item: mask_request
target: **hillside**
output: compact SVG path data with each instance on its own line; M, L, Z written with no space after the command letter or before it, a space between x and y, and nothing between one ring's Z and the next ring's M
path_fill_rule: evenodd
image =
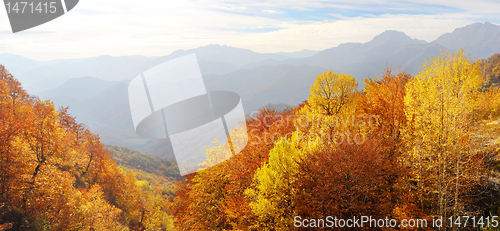
M138 165L120 168L111 157L111 153L103 146L98 135L94 134L83 124L77 122L66 109L56 109L50 100L43 101L28 94L11 74L0 64L0 140L0 230L160 230L171 229L173 225L171 209L173 186L168 180L175 180L176 166L173 162L150 160L144 155L116 148L120 163L129 163ZM158 176L145 171L163 174ZM137 170L141 166L146 170ZM153 167L158 167L157 171L153 171Z
M316 77L311 85L306 103L299 108L280 112L266 107L247 121L248 143L240 153L223 162L187 176L185 181L177 186L174 211L176 229L188 230L195 226L200 230L245 230L251 227L257 230L293 230L298 226L329 230L343 227L332 222L329 226L321 219L329 216L344 220L358 216L385 217L394 224L386 230L399 230L407 219L420 219L422 229L433 229L430 224L436 215L446 217L452 214L470 214L477 217L488 215L498 217L500 204L500 86L484 90L480 64L468 59L467 53L461 51L456 53L442 52L438 57L427 62L425 67L415 76L385 68L383 74L365 80L366 86L363 92L357 91L357 80L352 76L340 73L326 72ZM208 147L206 152L215 158L225 153L220 146ZM465 228L455 223L450 225L457 229Z
M59 88L44 92L45 97L66 98L75 103L69 110L59 109L50 101L43 101L27 93L22 85L0 64L0 229L37 230L172 230L174 225L180 230L245 230L251 227L258 229L289 230L298 217L354 216L361 213L370 216L389 216L394 219L443 217L453 213L497 216L500 205L500 120L499 53L478 62L469 59L466 52L454 53L442 52L415 75L389 69L378 69L379 75L365 80L363 91L358 90L358 78L337 70L326 72L326 67L291 64L265 65L230 71L237 64L225 65L218 61L208 64L227 68L228 74L203 75L208 90L227 90L241 94L246 113L257 110L253 117L247 119L248 142L243 150L225 161L215 164L230 144L217 144L205 147L206 161L198 165L201 171L180 177L174 154L164 151L172 148L163 140L154 140L137 137L131 123L126 82L110 81L92 77L72 78ZM372 61L373 57L406 62L406 68L415 65L426 54L436 52L441 45L412 39L399 32L390 31L365 44L350 44L353 53L363 56L363 62L345 66L355 72L360 64L374 70L382 65L380 61ZM375 124L365 120L367 116L378 119ZM296 106L305 101L300 107L284 110L289 105ZM250 59L240 59L241 65ZM105 145L101 142L126 146ZM393 43L396 37L402 42ZM127 147L137 147L141 152Z
M108 145L104 146L113 153L112 157L116 160L118 165L137 170L142 170L145 172L161 176L173 182L177 180L178 177L180 177L177 165L175 160L162 158L145 154L135 150L124 147Z
M147 138L140 137L135 132L133 125L128 102L128 97L127 84L123 83L117 83L94 96L84 100L75 105L70 106L70 112L77 117L79 121L88 125L92 131L99 133L103 142L109 144L129 147L135 149L140 149L143 145L147 145L151 140Z
M488 82L489 83L485 85L488 86L494 85L497 86L500 84L500 54L496 54L486 59L481 60L482 73L485 77L485 78Z
M159 187L164 195L174 195L174 191L173 191L175 184L180 178L179 171L176 161L159 157L147 155L138 151L124 147L105 145L105 148L112 152L112 158L116 161L117 165L124 168L129 172L134 174L137 179L141 181L147 181L152 189Z
M171 144L164 138L160 138L152 142L147 146L142 149L141 151L149 155L169 159L175 160L175 155L172 148Z

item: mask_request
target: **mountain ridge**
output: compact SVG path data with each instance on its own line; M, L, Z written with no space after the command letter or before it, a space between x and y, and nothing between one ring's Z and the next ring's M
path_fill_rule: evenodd
M440 36L436 41L428 42L409 37L403 32L387 30L365 43L345 43L320 51L304 52L296 58L288 58L285 53L269 54L256 53L251 50L218 45L210 45L187 50L177 50L166 56L158 57L128 56L120 57L102 56L87 59L55 60L41 63L21 57L15 57L22 62L15 69L22 66L21 64L40 65L27 74L37 74L27 78L26 73L20 76L25 80L33 79L41 81L31 83L30 90L35 86L45 90L39 92L39 97L53 99L56 104L63 106L70 106L70 112L77 117L78 121L87 124L93 132L98 132L105 143L123 146L155 154L157 146L166 146L160 143L145 149L155 141L136 135L132 124L128 102L127 84L130 79L137 76L140 72L160 63L192 52L196 53L198 61L207 90L224 90L237 92L242 98L246 114L269 103L278 104L296 105L307 98L310 86L316 77L323 72L328 70L350 74L358 81L360 90L364 87L363 79L378 75L386 68L398 69L414 75L426 59L436 56L444 50L454 51L460 42L475 49L473 56L487 54L481 45L478 49L478 41L497 41L500 37L500 27L490 23L475 23ZM450 47L442 46L450 35L462 37L451 42ZM476 31L492 30L492 33L480 32L481 38L473 39ZM93 82L114 83L101 88ZM46 71L60 66L66 66L62 70ZM109 77L109 73L121 69L115 76ZM126 64L135 60L140 60L129 67ZM10 55L0 55L0 63L4 59ZM69 71L74 71L70 77L63 74ZM93 76L89 79L81 78L83 76ZM90 72L95 75L82 75ZM62 86L69 89L57 89ZM498 44L492 44L493 49ZM54 76L49 73L59 73ZM53 89L47 90L48 85ZM50 82L44 85L44 81ZM83 82L72 82L78 80Z
M443 34L435 40L435 42L449 48L453 51L456 51L461 48L464 48L467 53L471 54L471 58L476 59L483 59L500 52L500 27L489 22L483 23L474 23L461 28L457 28L452 32Z

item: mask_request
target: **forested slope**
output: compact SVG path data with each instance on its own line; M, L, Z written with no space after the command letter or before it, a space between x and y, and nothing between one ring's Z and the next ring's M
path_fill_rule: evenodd
M308 227L330 230L335 227L343 231L341 223L333 222L333 218L345 221L354 217L367 216L382 222L384 227L371 227L376 230L400 230L403 220L425 219L426 223L412 224L415 230L439 229L431 223L437 217L442 217L448 229L464 229L465 216L475 216L474 227L493 228L498 227L500 200L499 150L500 146L500 91L498 86L484 89L485 81L481 61L473 62L463 50L456 53L445 52L425 63L416 76L387 69L382 75L365 80L366 88L358 92L356 79L347 74L328 72L319 75L311 86L308 100L298 108L281 112L266 108L246 122L249 135L248 145L238 154L223 163L190 175L177 188L174 209L175 225L178 230L290 230ZM223 148L215 146L207 150L212 153ZM364 229L357 226L348 230ZM470 219L467 228L473 227Z
M172 227L171 207L170 202L172 198L163 186L154 188L145 181L149 176L145 174L138 176L145 179L137 179L134 172L119 167L111 156L111 152L104 148L97 135L93 134L82 124L77 123L65 108L56 109L51 101L42 101L26 93L18 81L0 64L0 229L8 230L165 230Z

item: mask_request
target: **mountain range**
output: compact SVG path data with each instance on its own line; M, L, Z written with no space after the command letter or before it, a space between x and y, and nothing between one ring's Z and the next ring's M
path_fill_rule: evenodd
M160 57L130 56L116 57L106 56L78 59L57 60L42 62L11 54L0 54L0 63L18 78L29 93L37 95L43 99L50 99L57 105L70 107L70 111L80 122L85 123L93 132L98 132L104 143L136 149L151 155L173 158L173 153L164 151L170 148L168 143L140 137L135 134L130 113L127 90L128 82L142 72L160 63L192 53L196 54L207 90L224 90L236 92L242 97L244 109L247 114L267 104L297 105L308 97L309 89L315 78L324 71L330 70L349 74L357 79L361 90L364 86L363 79L379 75L386 68L399 69L414 75L426 59L437 56L442 50L455 51L462 48L471 55L471 59L483 59L500 52L500 26L486 22L472 24L445 34L430 42L411 38L402 32L394 31L386 31L365 43L347 43L321 51L306 50L298 52L284 53L258 53L245 49L216 45L210 45L188 50L178 50L166 56Z

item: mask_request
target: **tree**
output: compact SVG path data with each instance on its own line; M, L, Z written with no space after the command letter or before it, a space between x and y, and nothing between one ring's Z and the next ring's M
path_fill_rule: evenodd
M411 80L411 75L401 72L396 75L393 74L391 69L387 69L381 78L377 77L365 80L366 84L364 91L364 109L367 114L376 116L376 122L378 122L377 126L387 132L385 138L393 137L399 139L401 130L406 124L406 117L404 113L404 98L406 94L405 87L407 83Z
M404 100L406 117L410 125L405 131L405 140L408 147L406 162L412 169L413 179L417 186L421 205L431 214L441 216L460 215L464 214L465 194L471 185L480 181L483 170L484 159L477 150L477 144L472 133L473 118L472 113L477 104L476 96L481 86L482 78L478 65L467 58L464 51L460 50L456 53L443 52L440 56L424 64L420 73L411 81L407 84L406 93Z
M485 81L484 83L485 87L488 87L494 85L498 86L500 82L500 54L496 53L488 58L480 61L481 73L485 77Z
M307 103L314 109L320 110L320 113L325 114L329 116L339 114L347 103L348 104L351 96L355 93L358 85L355 79L346 74L333 73L329 71L318 76L312 85L310 91L310 95Z
M217 137L213 142L214 147L205 147L206 159L206 160L198 165L203 169L209 168L218 164L232 157L233 154L232 154L229 143L219 144Z
M400 220L405 219L410 219L416 217L425 218L419 205L416 201L416 197L409 180L409 173L408 169L401 160L405 152L402 131L407 128L408 122L405 113L404 97L406 96L406 84L413 79L411 75L401 72L394 74L392 70L388 68L383 73L381 77L377 77L365 79L366 85L362 99L362 106L365 113L369 115L372 130L371 133L372 138L366 140L372 142L375 137L377 139L376 144L371 144L380 149L380 154L383 159L383 164L374 170L383 171L387 184L386 186L390 193L386 195L392 204L392 216Z
M79 222L74 224L73 229L94 230L122 230L124 229L123 225L119 223L119 216L122 211L114 206L109 204L103 197L102 188L98 184L94 184L88 191L83 194L79 193L78 208L76 211L76 216L78 216Z
M26 183L23 179L19 177L18 172L29 169L27 157L23 153L22 141L19 138L24 130L29 129L30 125L28 121L31 115L29 95L22 90L21 85L5 68L4 66L0 65L0 156L0 203L11 201L20 202L23 194L22 190Z
M241 152L226 161L207 169L189 175L181 182L177 183L175 201L174 205L175 227L180 230L213 230L222 229L245 230L251 227L258 227L258 218L253 212L249 205L250 201L244 192L252 183L254 172L268 160L270 150L275 146L275 142L283 137L289 137L295 129L295 121L294 110L286 110L280 113L270 108L266 107L251 116L246 122L248 134L248 144ZM237 135L235 139L231 138L233 143L240 142L241 137ZM210 152L219 150L217 145L208 149Z
M390 176L387 165L392 164L387 161L382 142L379 134L372 134L366 142L359 144L342 143L335 147L326 147L305 156L301 156L295 169L294 180L292 186L293 190L287 190L283 192L294 192L293 208L295 212L295 216L299 216L303 219L320 218L331 216L344 219L348 219L361 214L365 216L372 216L376 219L383 218L391 214L391 210L394 205L391 201L391 189L388 180ZM272 188L269 193L273 193Z
M486 59L480 60L481 75L485 75L484 76L483 90L482 88L483 95L481 95L482 100L480 104L475 113L478 119L496 119L500 114L500 86L498 85L500 82L500 54L497 53Z
M251 199L250 206L253 212L259 217L258 227L265 227L273 229L289 229L293 227L294 205L294 198L297 188L293 187L299 172L299 161L306 154L295 146L297 136L290 139L283 138L277 141L275 147L269 152L269 162L265 164L255 172L254 177L253 185L244 192Z
M60 127L58 113L55 111L53 103L46 101L42 101L37 99L33 106L33 114L32 121L27 121L33 126L31 130L26 130L24 134L28 146L30 151L33 155L33 160L35 164L32 176L32 181L35 182L37 175L45 165L49 164L53 157L59 157L64 154L65 148L65 134Z
M167 196L161 195L163 190L141 190L136 184L136 177L121 170L111 158L111 153L104 148L97 135L93 134L68 113L67 108L55 109L51 101L43 101L26 93L19 82L0 64L0 220L1 228L12 227L13 230L29 229L34 230L123 230L129 228L133 230L144 230L146 224L149 229L156 230L171 226L170 210Z
M304 143L309 146L322 144L329 145L335 145L342 142L355 142L353 135L361 133L366 127L364 123L359 123L359 120L366 120L362 114L361 105L359 105L361 99L357 87L357 83L355 79L346 74L339 74L328 71L317 77L310 89L309 97L306 104L297 110L296 114L297 118L296 124L299 134L300 143Z

